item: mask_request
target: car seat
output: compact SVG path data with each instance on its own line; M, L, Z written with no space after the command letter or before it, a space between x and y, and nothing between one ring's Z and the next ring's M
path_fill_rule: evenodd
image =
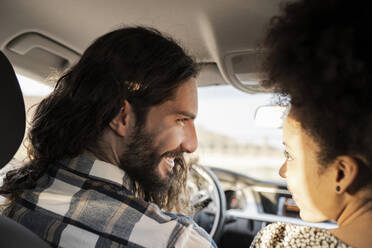
M12 66L6 56L0 51L0 135L0 169L4 167L12 158L18 149L23 139L25 131L25 110L23 98L19 84ZM23 226L8 218L0 215L0 247L14 248L27 247L47 248L50 247L35 234Z

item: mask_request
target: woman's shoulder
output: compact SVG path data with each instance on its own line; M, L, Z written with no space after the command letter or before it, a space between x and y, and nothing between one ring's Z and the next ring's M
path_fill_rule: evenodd
M256 236L254 240L251 245L252 248L275 247L330 247L349 248L351 247L344 243L328 231L324 229L315 228L313 227L289 224L278 222L269 225L262 229Z

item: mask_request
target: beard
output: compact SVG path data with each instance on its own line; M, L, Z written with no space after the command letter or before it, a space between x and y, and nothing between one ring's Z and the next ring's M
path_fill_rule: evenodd
M144 200L155 199L160 197L163 198L165 193L167 193L178 175L180 170L183 170L184 164L184 160L182 152L174 150L161 154L154 148L153 141L154 136L145 132L141 126L137 126L131 136L129 137L126 151L119 157L120 163L119 167L125 171L132 180L139 184L140 189L135 190L146 199ZM159 167L162 158L168 156L174 156L175 166L168 172L166 177L160 176Z

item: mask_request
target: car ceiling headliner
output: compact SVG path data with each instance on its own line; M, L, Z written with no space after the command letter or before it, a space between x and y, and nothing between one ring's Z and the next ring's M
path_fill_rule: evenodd
M80 54L84 51L91 42L102 34L119 27L127 25L142 25L154 27L165 33L170 35L178 41L200 62L221 64L223 56L229 52L255 49L259 43L270 17L277 13L279 0L190 0L186 1L172 0L139 0L135 1L123 0L66 0L62 1L56 0L2 0L0 4L0 48L3 50L10 40L22 33L29 32L37 32L51 38Z

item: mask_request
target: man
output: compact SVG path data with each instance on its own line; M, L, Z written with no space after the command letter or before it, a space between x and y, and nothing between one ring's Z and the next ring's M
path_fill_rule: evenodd
M206 233L188 217L164 212L159 209L186 213L188 208L186 181L188 169L181 154L193 152L197 147L194 119L197 114L197 91L195 78L198 71L196 63L171 39L163 36L156 30L139 27L116 30L99 38L87 49L78 63L58 80L55 90L37 108L28 137L30 142L29 153L31 162L20 170L9 172L1 190L2 194L7 194L12 204L5 210L5 214L27 227L54 246L69 247L208 247L215 246Z

